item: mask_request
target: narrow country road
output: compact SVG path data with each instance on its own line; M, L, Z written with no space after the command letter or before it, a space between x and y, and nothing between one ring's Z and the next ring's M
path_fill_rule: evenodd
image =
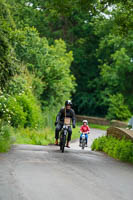
M94 138L105 134L105 132L100 130L92 129L89 138L89 146L86 150L82 150L78 145L78 141L71 144L71 149L65 149L64 153L59 152L59 148L53 145L47 146L19 145L14 145L12 149L9 153L5 154L0 154L0 200L79 200L83 199L94 200L133 200L133 165L128 164L117 161L113 159L102 153L90 151L90 145Z

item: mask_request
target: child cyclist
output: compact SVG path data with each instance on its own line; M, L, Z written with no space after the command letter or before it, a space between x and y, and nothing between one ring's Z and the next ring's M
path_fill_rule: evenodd
M88 134L90 131L90 129L88 125L87 126L88 122L87 120L83 120L83 124L80 129L80 134L81 132L80 138L80 142L79 146L81 146L81 144L82 134L85 133L86 145L87 148L88 138Z

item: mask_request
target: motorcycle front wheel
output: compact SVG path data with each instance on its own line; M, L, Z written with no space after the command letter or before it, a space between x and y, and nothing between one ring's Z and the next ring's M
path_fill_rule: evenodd
M86 148L85 147L85 140L82 140L82 149Z
M63 154L64 152L64 150L66 142L66 137L63 132L60 139L60 149L62 152Z

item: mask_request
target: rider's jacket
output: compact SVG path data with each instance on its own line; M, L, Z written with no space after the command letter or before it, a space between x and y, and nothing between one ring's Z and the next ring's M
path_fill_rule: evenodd
M90 129L88 125L82 125L80 129L80 130L82 133L86 133L90 131Z
M75 117L75 113L73 109L68 109L62 108L57 115L56 120L56 122L61 123L63 124L64 122L64 118L67 117L72 119L72 123L74 127L75 125L75 120L76 122Z

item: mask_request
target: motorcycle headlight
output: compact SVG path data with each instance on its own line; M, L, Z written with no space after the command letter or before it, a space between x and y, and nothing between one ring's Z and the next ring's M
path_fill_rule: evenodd
M64 125L63 124L63 129L68 129L68 126Z

